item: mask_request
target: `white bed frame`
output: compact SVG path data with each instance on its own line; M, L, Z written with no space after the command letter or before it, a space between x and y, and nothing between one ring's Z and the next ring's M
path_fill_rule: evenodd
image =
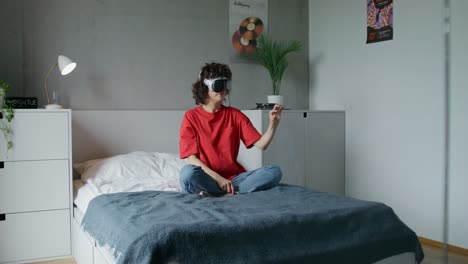
M134 151L163 152L177 153L179 148L178 141L180 124L185 111L179 110L81 110L74 110L72 114L72 121L73 163L80 162L92 159L127 153ZM72 223L72 250L77 264L114 264L115 260L107 249L97 246L96 242L83 231L81 225L82 213L75 207ZM387 258L375 264L415 264L414 253L404 253ZM243 164L248 169L261 166L261 160L252 159L252 155L247 159L251 150L247 151L242 147L239 154L239 160L249 160L248 164Z

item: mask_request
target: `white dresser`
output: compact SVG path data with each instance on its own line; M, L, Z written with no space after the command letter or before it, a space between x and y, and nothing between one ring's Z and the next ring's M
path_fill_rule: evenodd
M339 111L284 110L282 114L280 124L272 141L266 151L262 152L256 148L246 150L242 143L239 155L239 160L246 169L254 169L264 165L273 164L279 165L283 172L282 183L298 185L321 191L345 195L345 111ZM244 110L243 113L247 115L258 131L266 132L269 122L269 110Z
M72 204L71 123L71 109L57 110L33 109L35 110L16 110L12 124L13 132L13 149L5 153L5 149L0 150L0 263L20 263L71 256L71 234L70 222L72 214Z

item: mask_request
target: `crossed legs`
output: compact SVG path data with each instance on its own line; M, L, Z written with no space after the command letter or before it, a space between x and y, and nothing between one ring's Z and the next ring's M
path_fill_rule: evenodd
M258 169L241 173L234 177L231 181L237 193L247 193L269 189L275 186L280 182L282 175L281 169L275 165L268 165L270 166L265 166ZM216 181L203 171L201 167L192 165L185 165L181 171L179 179L183 192L190 193L194 193L198 194L204 192L216 196L221 196L227 194L218 185Z

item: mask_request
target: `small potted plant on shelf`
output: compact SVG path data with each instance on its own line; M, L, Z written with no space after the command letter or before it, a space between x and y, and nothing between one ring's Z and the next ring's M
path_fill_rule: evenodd
M12 136L13 132L11 125L11 123L14 117L14 110L10 104L6 103L5 98L9 89L10 89L12 85L0 79L0 131L2 132L4 140L1 141L6 143L6 147L8 151L13 148ZM4 144L0 144L1 148Z
M242 56L252 59L265 67L268 71L270 75L272 83L272 95L268 95L268 103L278 103L282 104L283 100L280 94L280 88L283 75L288 66L287 56L291 53L301 51L303 47L302 43L296 40L282 41L276 41L262 34L257 39L257 46L256 50L250 53L242 53Z

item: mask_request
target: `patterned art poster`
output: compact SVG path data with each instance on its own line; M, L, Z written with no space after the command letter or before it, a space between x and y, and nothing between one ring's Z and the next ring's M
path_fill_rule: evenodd
M372 43L384 41L393 39L393 0L367 0L367 43Z
M268 21L268 0L230 0L229 11L229 37L231 45L230 50L230 58L232 62L250 62L240 57L240 53L247 53L255 51L257 44L256 38L262 34L266 34Z

